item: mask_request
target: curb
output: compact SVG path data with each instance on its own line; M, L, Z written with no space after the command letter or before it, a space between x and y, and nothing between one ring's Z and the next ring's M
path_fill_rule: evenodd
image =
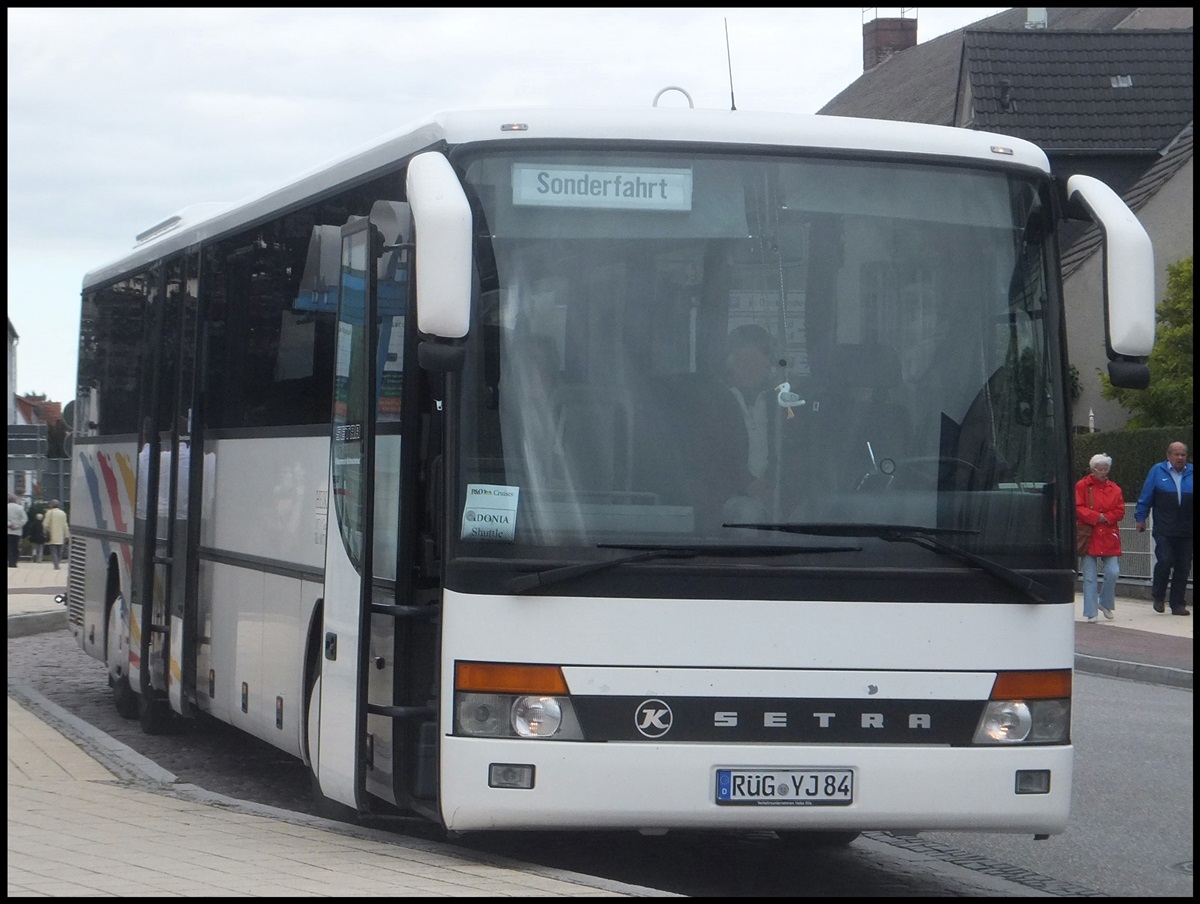
M1081 654L1075 654L1075 670L1082 672L1188 689L1193 689L1193 672L1189 670L1106 658Z
M13 638L66 629L68 624L67 613L65 608L60 611L39 612L10 615L7 620L7 637Z
M634 897L677 897L676 893L522 861L515 857L475 850L446 841L401 834L366 825L343 822L234 798L208 791L194 784L180 782L177 776L90 724L68 712L33 689L10 681L7 688L9 696L117 776L117 781L139 790L197 804L324 831L347 838L356 838L390 846L403 858L407 852L421 852L454 859L468 865L476 864L504 869L593 889L597 895L622 895ZM580 891L578 896L593 896L592 892Z

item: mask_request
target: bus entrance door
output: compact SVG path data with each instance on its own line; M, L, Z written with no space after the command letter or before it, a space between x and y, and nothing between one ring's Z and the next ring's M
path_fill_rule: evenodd
M322 795L361 811L365 807L366 713L367 652L373 551L371 540L374 502L374 380L376 352L375 275L373 247L378 241L376 231L365 217L342 228L330 464L330 516L326 539L325 578L319 676L313 694L317 707L310 707L310 758Z
M188 602L196 587L189 578L195 570L194 545L188 538L199 531L195 522L188 519L188 500L197 476L190 469L191 425L195 370L197 302L186 277L195 275L198 260L193 256L169 263L149 289L146 323L146 347L153 350L141 402L131 587L129 680L138 693L140 725L148 734L166 731L174 712L188 717L194 689L194 626Z
M430 737L434 726L431 681L437 667L413 653L435 647L430 637L437 610L427 602L414 606L412 580L416 508L416 436L420 431L417 379L405 378L404 361L415 359L415 334L411 316L411 212L404 202L376 201L369 218L350 223L341 230L340 288L331 437L330 518L327 534L320 667L309 715L309 755L321 795L362 811L371 810L371 800L382 800L401 809L427 808L437 792Z

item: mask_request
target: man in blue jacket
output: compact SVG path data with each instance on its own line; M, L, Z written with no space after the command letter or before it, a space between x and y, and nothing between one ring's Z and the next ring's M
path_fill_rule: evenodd
M1153 536L1155 543L1155 561L1152 580L1153 608L1160 613L1164 612L1168 586L1172 615L1190 616L1185 603L1185 591L1191 564L1193 540L1193 466L1188 461L1188 446L1181 442L1173 442L1168 446L1166 460L1155 465L1150 469L1138 499L1135 511L1135 525L1138 532L1145 532L1148 515L1153 511Z

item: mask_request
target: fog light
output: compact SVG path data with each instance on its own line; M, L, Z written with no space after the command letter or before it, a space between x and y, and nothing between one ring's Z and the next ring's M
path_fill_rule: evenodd
M535 767L531 764L519 764L493 763L489 766L489 787L496 788L523 789L532 789L534 785L534 775Z
M1015 794L1047 794L1050 790L1050 770L1018 770L1016 773Z

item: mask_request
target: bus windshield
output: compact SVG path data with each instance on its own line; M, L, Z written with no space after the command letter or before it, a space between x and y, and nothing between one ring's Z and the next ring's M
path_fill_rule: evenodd
M1053 275L1053 222L1047 182L1022 172L940 163L767 154L543 149L463 152L458 159L474 206L478 286L456 420L457 464L451 478L455 555L611 559L613 548L721 546L812 545L817 534L867 537L863 524L923 529L979 556L1010 557L1029 567L1061 564L1069 525L1054 494L1069 481L1060 437L1064 406L1058 287Z

